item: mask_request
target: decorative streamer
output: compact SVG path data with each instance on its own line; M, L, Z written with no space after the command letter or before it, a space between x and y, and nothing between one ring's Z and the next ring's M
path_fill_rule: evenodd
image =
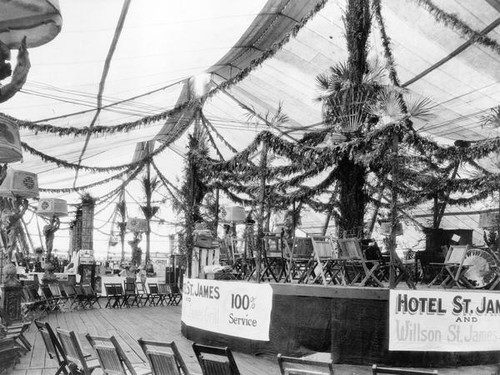
M410 0L415 2L420 6L425 9L434 17L436 21L442 23L460 33L465 38L489 48L500 55L500 44L493 39L473 29L455 15L446 12L437 6L430 0Z
M112 176L103 180L93 183L85 185L75 187L65 188L39 188L40 192L55 193L67 193L84 191L89 189L95 187L102 185L114 180L122 177L125 175L130 173L134 168L127 168L126 170ZM142 169L146 163L141 163L131 175L130 174L129 180L136 176Z
M299 22L282 38L280 42L275 43L258 58L251 61L248 67L244 69L236 75L220 84L199 98L188 101L177 106L170 110L154 115L145 117L136 121L112 126L99 126L79 128L73 127L58 127L47 124L37 124L33 122L19 120L9 116L14 121L18 124L20 128L25 128L35 132L44 132L66 136L70 135L79 136L90 134L94 135L101 134L109 134L117 132L126 132L153 123L161 121L191 106L198 105L200 101L203 101L213 96L223 89L228 89L248 76L254 70L260 67L263 62L277 53L291 38L296 36L309 20L315 16L326 4L328 0L323 0L317 4L313 10Z

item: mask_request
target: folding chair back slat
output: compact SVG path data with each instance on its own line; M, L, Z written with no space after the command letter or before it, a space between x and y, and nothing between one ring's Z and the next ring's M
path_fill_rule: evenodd
M80 343L74 331L69 331L58 328L55 329L57 333L68 360L78 366L79 371L85 375L90 375L94 369L101 366L95 365L88 365L87 360L88 355L85 355L83 351Z
M138 341L149 362L153 375L189 375L189 372L180 353L176 347L175 342L163 342L144 340L141 337Z
M95 345L94 348L95 349L102 367L106 372L108 374L121 374L125 375L126 371L119 357L114 348L109 346L103 345Z
M462 264L466 256L466 253L468 249L468 246L453 246L448 250L446 258L444 263L447 264Z
M293 250L292 248L293 254L293 258L300 259L300 258L304 258L309 259L312 255L313 251L313 247L311 238L307 237L295 237L293 241Z
M334 375L333 360L327 361L318 361L305 358L299 358L284 356L278 354L277 358L279 367L282 375L304 375L308 374L313 375Z
M56 359L58 363L59 367L55 374L63 373L68 375L68 366L69 362L63 349L62 346L53 330L48 322L42 322L35 320L35 325L40 333L44 342L46 349L47 353L51 359Z
M372 375L438 375L438 370L420 370L401 368L385 367L381 367L374 364L372 367Z
M203 373L203 375L240 375L240 373L231 351L228 347L217 347L193 343L193 349L197 358Z
M114 336L107 337L99 336L93 336L87 333L86 337L90 344L97 354L98 359L102 370L105 374L114 375L124 375L129 374L136 375L138 374L137 370L146 370L143 368L138 368L134 367L119 344ZM145 371L144 374L150 374L152 371Z

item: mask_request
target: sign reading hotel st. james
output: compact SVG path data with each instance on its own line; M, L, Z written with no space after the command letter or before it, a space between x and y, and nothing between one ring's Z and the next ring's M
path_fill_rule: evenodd
M272 307L272 287L268 284L257 284L245 282L225 281L198 279L186 279L183 285L182 322L189 326L223 334L256 340L269 341L270 318Z
M389 308L389 350L412 351L443 351L456 352L487 351L500 350L500 293L480 291L475 292L459 290L420 291L410 290L391 290Z

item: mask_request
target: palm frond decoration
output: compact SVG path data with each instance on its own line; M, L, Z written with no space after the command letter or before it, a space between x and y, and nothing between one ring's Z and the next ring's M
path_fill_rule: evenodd
M429 97L424 97L417 95L413 93L410 93L403 95L404 101L405 101L408 115L412 118L424 121L428 121L434 117L435 117L434 113L432 112L435 106L435 105Z
M264 115L258 113L258 112L253 106L249 107L241 107L246 110L245 116L248 122L253 123L251 122L256 122L263 121L272 127L278 127L289 121L289 117L284 113L283 108L283 103L279 101L276 111L272 112L268 110Z
M488 114L481 116L480 120L481 124L482 127L489 128L499 128L500 126L500 105L498 106L490 109Z
M405 115L403 108L404 108L404 104L402 100L401 95L396 91L386 86L379 94L377 99L375 102L368 105L368 111L373 115L379 117L379 122L385 125L392 123L396 123L400 121Z

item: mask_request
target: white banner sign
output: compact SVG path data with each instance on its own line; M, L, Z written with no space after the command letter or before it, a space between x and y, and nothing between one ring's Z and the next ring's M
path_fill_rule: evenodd
M406 290L391 290L389 308L389 350L463 352L500 350L500 294L492 292L469 292L461 290L430 290L426 291Z
M272 287L268 284L256 284L245 282L222 281L199 279L186 279L183 286L182 321L189 326L223 334L256 340L269 341L269 331L272 306Z

